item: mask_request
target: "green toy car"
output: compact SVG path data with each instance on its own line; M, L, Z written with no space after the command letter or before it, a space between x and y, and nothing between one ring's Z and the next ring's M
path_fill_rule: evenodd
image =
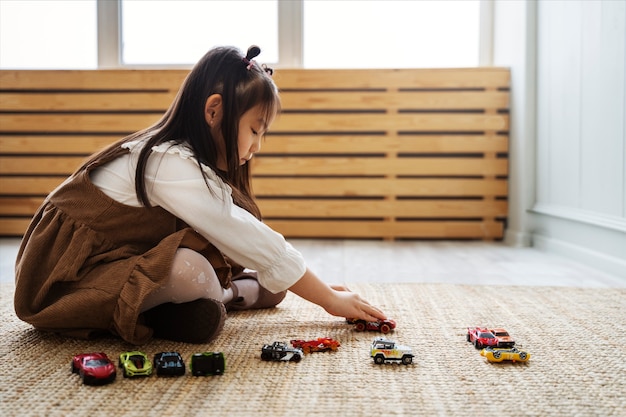
M153 365L145 353L138 351L131 351L120 354L119 361L119 366L122 370L122 373L125 378L141 376L151 376L153 369Z
M205 352L201 353L197 353L192 355L190 362L190 371L192 375L196 376L219 375L223 375L225 368L225 360L222 352Z

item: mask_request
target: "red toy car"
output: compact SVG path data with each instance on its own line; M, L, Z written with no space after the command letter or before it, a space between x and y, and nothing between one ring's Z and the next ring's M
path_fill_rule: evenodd
M300 340L291 340L291 343L294 348L298 348L302 349L305 354L313 352L322 352L330 350L335 351L340 346L339 342L333 339L327 337L323 337L317 339L308 341Z
M481 349L488 346L493 347L497 347L498 339L494 335L489 329L482 327L468 327L467 332L467 341L475 345L475 349Z
M504 328L495 328L488 330L496 337L497 341L497 348L511 348L515 345L515 341Z
M88 385L105 384L109 383L115 380L116 376L116 367L107 356L104 352L97 353L85 353L74 356L71 366L72 373L78 373L83 380L83 383Z
M384 334L388 333L392 330L396 328L396 324L395 320L391 319L381 320L372 322L360 319L348 319L347 317L346 321L351 324L355 324L355 330L360 331L370 330L375 331L379 331Z

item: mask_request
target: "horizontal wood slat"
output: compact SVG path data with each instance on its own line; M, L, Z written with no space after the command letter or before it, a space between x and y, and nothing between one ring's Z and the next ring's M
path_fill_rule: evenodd
M253 161L253 186L267 223L288 237L484 239L501 239L507 215L509 69L502 68L463 69L341 70L277 70L274 78L282 94L283 113L276 120L262 145L262 151ZM189 69L153 70L0 71L0 235L22 235L40 202L91 154L131 132L142 129L159 120L174 98Z
M418 175L423 176L442 175L447 176L506 175L508 167L506 159L496 159L490 160L479 158L362 158L356 157L334 158L306 157L295 158L275 157L256 157L253 164L255 175L351 175L355 176L372 175Z
M387 217L390 213L394 213L395 218L430 218L434 217L443 218L465 218L476 217L481 218L485 216L494 217L506 217L507 205L505 201L468 201L458 200L454 201L446 200L425 201L413 200L350 200L346 199L336 200L292 200L285 198L278 200L274 199L266 200L260 200L259 205L265 218L291 218L295 212L299 217L318 218L326 218L331 217L348 218Z
M326 114L322 116L317 114L282 114L271 127L271 133L330 132L346 131L350 132L421 131L461 132L491 130L508 130L508 115L460 114L441 114ZM113 132L130 133L157 122L162 114L63 114L0 114L0 126L8 132L64 132L87 133L100 132L109 133Z
M478 236L485 239L493 239L501 237L503 233L503 226L501 222L451 221L411 221L395 222L373 221L312 221L290 220L284 221L266 220L267 224L274 229L282 231L285 235L297 238L322 238L330 236L348 238L375 238L440 239L474 239Z
M273 177L269 178L257 177L253 179L253 187L257 197L317 197L321 196L330 197L371 197L391 195L418 197L507 197L507 181L503 179L469 179L447 178L426 179L420 178L396 178L393 182L388 178L323 178ZM28 195L45 196L53 190L65 179L66 175L57 176L10 176L0 177L0 189L4 195Z

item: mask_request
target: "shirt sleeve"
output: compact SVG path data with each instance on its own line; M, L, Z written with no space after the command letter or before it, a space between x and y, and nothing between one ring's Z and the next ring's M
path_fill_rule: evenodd
M151 203L156 206L160 206L185 222L201 234L219 250L242 266L257 271L260 284L271 292L283 291L290 287L304 275L306 266L302 255L278 233L233 202L231 188L220 179L210 168L202 166L208 178L206 182L196 161L186 154L184 150L176 147L165 149L161 146L156 148L149 160L146 171L146 188Z

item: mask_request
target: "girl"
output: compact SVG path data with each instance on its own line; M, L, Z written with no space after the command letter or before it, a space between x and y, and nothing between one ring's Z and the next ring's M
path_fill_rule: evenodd
M326 284L307 268L301 255L279 234L264 224L251 194L249 161L260 148L260 142L280 109L278 91L270 76L272 71L252 61L260 52L259 47L251 47L245 56L236 48L220 47L209 51L192 69L171 106L157 124L129 136L94 155L47 198L34 217L24 237L17 257L15 307L18 317L39 329L80 337L91 337L101 333L113 333L134 344L143 344L152 336L183 342L199 343L211 341L222 329L227 310L266 308L279 304L288 290L320 306L333 315L374 320L386 318L381 311L345 288Z

